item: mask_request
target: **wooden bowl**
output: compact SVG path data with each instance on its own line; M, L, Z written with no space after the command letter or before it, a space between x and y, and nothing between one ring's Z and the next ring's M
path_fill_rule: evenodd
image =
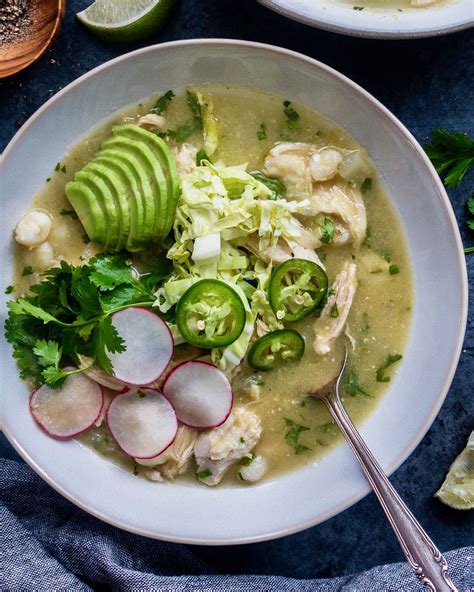
M19 72L41 58L49 48L58 32L65 12L66 0L31 0L31 17L28 26L28 32L18 41L7 43L0 47L0 78L4 78Z

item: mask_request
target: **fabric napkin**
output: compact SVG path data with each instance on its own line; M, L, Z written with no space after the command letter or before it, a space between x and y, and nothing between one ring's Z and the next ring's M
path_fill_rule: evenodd
M0 461L0 588L1 592L36 591L67 591L118 590L189 592L239 591L354 592L417 592L423 590L413 576L405 562L377 567L363 573L331 579L300 580L276 576L234 575L220 575L196 554L192 546L172 544L148 539L119 530L98 520L77 508L44 483L26 464L4 459ZM474 547L451 551L445 554L450 566L450 573L460 592L474 591L474 565L472 560Z

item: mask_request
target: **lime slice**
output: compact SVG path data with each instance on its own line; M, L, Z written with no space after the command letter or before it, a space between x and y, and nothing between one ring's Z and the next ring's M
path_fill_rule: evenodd
M161 27L166 20L175 1L176 0L96 0L84 11L77 13L77 18L91 31L104 40L118 42L133 42L145 38Z
M447 475L441 487L435 494L443 503L455 509L464 510L474 509L474 430L470 436L466 447L456 459L451 466Z

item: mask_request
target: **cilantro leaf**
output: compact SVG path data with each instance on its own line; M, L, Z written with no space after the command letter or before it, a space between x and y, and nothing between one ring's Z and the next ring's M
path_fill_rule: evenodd
M267 138L266 129L266 124L263 122L262 122L258 131L257 132L257 137L259 141L262 141Z
M62 354L62 350L58 343L50 340L43 339L36 341L34 349L33 347L33 352L36 356L40 365L45 367L49 366L53 366L58 367L60 359Z
M352 397L359 395L363 395L367 397L371 397L368 392L364 389L360 383L358 375L352 370L350 370L346 373L345 382L344 380L346 394Z
M377 382L390 382L391 378L385 375L385 370L390 366L402 359L402 355L398 354L392 354L387 357L383 363L376 371L376 378Z
M366 193L372 189L373 185L373 181L371 177L366 177L362 183L361 186L361 191L363 194Z
M320 236L321 242L327 244L331 242L334 238L335 232L335 225L331 217L324 217L322 224L320 226Z
M20 299L7 302L7 305L9 309L13 314L18 315L26 314L35 318L41 320L45 323L54 322L58 323L58 320L53 316L40 307L36 306L30 302L25 299L21 298Z
M424 146L425 151L440 175L445 174L444 183L448 188L453 188L458 186L467 172L474 164L474 139L460 132L450 132L445 130L437 129L432 131L431 136L431 143Z
M125 351L125 347L123 339L119 336L115 328L112 324L110 315L101 319L95 328L92 335L93 356L96 362L103 370L109 374L113 374L113 368L110 360L108 356L108 352L113 353L119 353Z
M276 200L281 198L286 190L286 186L279 180L275 178L268 177L259 171L251 172L251 174L254 178L262 183L272 192L271 199Z
M131 261L120 255L99 255L89 261L89 264L93 269L90 274L91 282L97 286L100 291L104 291L111 290L121 284L132 284L134 280L132 273Z
M309 430L310 428L306 426L300 424L290 419L285 417L285 422L288 428L289 428L285 435L285 439L288 444L294 448L295 454L301 454L312 449L299 442L299 438L302 433Z
M159 97L154 106L150 111L151 114L155 114L160 115L167 109L172 100L175 96L175 93L171 90L169 90Z
M297 113L291 105L291 101L285 100L283 103L284 109L283 111L286 117L286 124L289 129L300 129L299 117L301 116Z

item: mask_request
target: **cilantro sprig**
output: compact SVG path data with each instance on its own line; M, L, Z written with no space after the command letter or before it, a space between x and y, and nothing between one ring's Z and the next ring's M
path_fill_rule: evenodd
M150 111L151 114L155 114L160 115L167 109L172 100L175 96L175 93L171 90L169 90L159 97L154 106Z
M390 382L390 377L386 376L385 372L389 367L397 362L402 359L402 355L398 354L391 354L386 358L380 367L376 369L376 378L377 382Z
M69 374L79 371L63 368L79 365L79 355L87 356L108 373L114 372L108 354L122 352L126 347L112 324L111 315L115 312L133 306L153 307L155 284L170 274L165 266L153 270L138 279L128 258L122 255L99 255L84 265L76 267L64 261L59 266L46 271L41 282L30 287L30 295L7 302L9 312L5 325L5 337L13 345L13 354L19 367L21 378L29 378L36 384L46 383L52 386L59 386Z
M448 188L453 188L458 186L468 171L474 164L474 139L463 133L459 132L450 132L445 130L437 129L432 131L431 136L431 143L424 146L425 151L440 175L444 175L444 183Z
M288 428L288 429L285 435L285 439L288 444L294 448L294 452L298 455L311 450L309 447L299 442L300 435L304 432L309 430L310 428L306 426L300 424L290 419L285 417L285 422Z

